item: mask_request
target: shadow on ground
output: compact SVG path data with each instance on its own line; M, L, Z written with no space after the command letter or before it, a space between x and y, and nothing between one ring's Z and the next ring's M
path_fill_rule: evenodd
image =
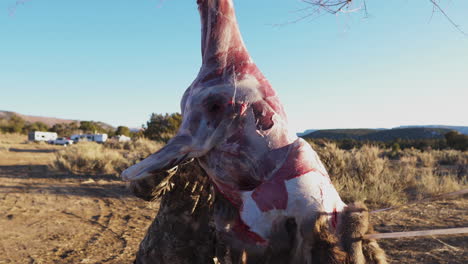
M52 194L58 195L103 198L120 198L133 196L127 189L125 183L120 180L116 175L80 175L63 173L50 170L48 166L42 165L16 165L14 166L0 166L0 179L3 178L5 184L0 185L0 193L29 193L49 195Z
M120 181L120 178L116 176L111 174L97 175L81 175L69 173L59 172L52 170L46 165L10 165L8 166L0 166L0 178L32 178L41 179L39 178L48 179L87 179L91 178L95 180L99 180Z
M25 149L9 148L9 151L12 152L19 152L36 153L52 153L57 152L57 149Z

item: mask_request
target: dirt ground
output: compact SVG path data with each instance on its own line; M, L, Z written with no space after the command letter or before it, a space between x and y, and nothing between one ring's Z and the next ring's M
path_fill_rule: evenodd
M146 203L131 196L126 190L124 185L112 176L92 178L53 174L48 171L46 166L26 166L0 166L0 263L131 263L139 243L157 211L157 203Z
M23 162L19 165L6 163L10 151L2 151L0 157L3 161L0 165L0 263L132 263L139 243L158 209L158 202L148 203L131 196L121 181L113 176L84 176L66 175L49 171L44 163L48 158ZM458 199L428 203L371 215L377 232L391 232L468 226L468 199L460 197ZM458 235L408 239L390 239L379 241L393 263L468 263L468 236ZM54 155L52 150L41 154Z

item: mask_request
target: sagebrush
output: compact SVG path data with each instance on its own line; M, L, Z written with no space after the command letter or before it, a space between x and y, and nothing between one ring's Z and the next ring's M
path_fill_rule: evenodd
M56 158L51 167L55 169L69 172L75 174L88 174L92 175L99 174L113 174L118 175L125 169L143 159L161 148L162 144L142 138L133 141L124 143L116 142L109 142L105 144L100 144L93 142L82 142L66 148L56 153Z
M395 155L391 150L382 149L375 146L367 145L349 150L341 150L333 143L328 142L321 145L313 145L325 165L334 184L342 197L346 201L363 201L371 206L392 205L404 203L409 200L420 199L432 195L458 190L466 187L467 183L468 161L468 152L449 150L432 150L422 151L414 149L399 150L398 159L394 159Z

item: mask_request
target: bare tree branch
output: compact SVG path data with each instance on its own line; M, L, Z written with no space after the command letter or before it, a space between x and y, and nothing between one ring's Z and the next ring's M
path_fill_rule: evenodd
M346 13L355 12L361 10L361 8L357 8L351 9L352 4L356 1L350 0L303 0L301 1L311 5L317 9L326 11L327 12L331 14L336 14L342 12L342 13ZM361 0L364 2L365 4L365 0Z
M450 23L461 33L466 36L468 36L468 34L464 32L458 24L456 24L444 10L444 9L440 7L440 6L436 1L438 0L429 0L433 5L433 11L431 17L432 17L435 11L435 10L439 10Z
M312 9L301 9L304 10L313 10L309 14L304 16L294 22L302 20L305 18L313 16L315 14L320 14L324 11L331 14L345 13L349 13L363 11L366 17L368 17L368 11L366 3L366 0L300 0L307 4L311 5ZM454 21L445 11L439 4L439 0L428 0L433 6L433 8L430 20L431 20L435 12L438 11L446 18L455 29L464 35L468 37L468 34L463 31L459 25L454 22ZM357 3L360 5L356 8L351 8Z

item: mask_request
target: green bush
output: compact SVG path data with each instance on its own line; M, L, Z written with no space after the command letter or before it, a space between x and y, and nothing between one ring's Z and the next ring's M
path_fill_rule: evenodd
M147 123L146 127L143 132L144 136L149 139L167 143L176 133L180 126L182 121L182 116L178 113L168 114L166 113L165 115L152 113L150 120Z
M468 150L468 135L464 135L459 133L456 131L452 131L445 134L445 138L447 142L447 144L450 148L463 151Z
M125 126L120 126L118 127L117 128L115 134L118 135L130 136L131 134L131 132L129 128Z

